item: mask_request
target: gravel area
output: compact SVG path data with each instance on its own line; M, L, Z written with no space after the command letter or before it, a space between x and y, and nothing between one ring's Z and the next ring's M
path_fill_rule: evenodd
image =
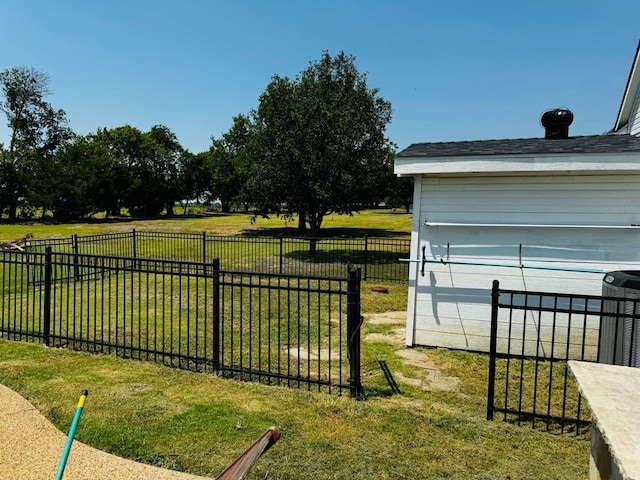
M66 433L62 433L25 399L7 387L0 385L0 479L43 480L50 480L55 477L60 459L67 439ZM143 464L115 456L74 441L71 449L63 476L63 480L121 480L143 479L166 480L201 480L208 478L168 470Z

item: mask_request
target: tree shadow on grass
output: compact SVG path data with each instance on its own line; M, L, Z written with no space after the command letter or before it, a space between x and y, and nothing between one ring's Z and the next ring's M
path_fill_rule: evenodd
M410 234L382 228L368 228L337 227L333 228L322 228L317 238L361 238L365 236L373 237L402 238L410 238ZM279 227L277 228L253 229L245 229L240 232L240 236L249 237L281 237L304 238L311 238L309 234L304 235L300 235L296 227Z
M377 250L369 250L366 252L362 250L334 249L326 250L319 248L313 253L306 249L301 249L288 252L284 254L284 257L301 262L316 263L345 263L349 262L355 264L394 264L398 262L398 252Z

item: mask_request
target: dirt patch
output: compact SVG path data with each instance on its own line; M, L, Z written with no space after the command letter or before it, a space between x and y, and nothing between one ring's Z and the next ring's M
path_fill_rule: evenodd
M399 327L392 330L388 333L370 333L363 337L363 341L378 342L385 342L397 347L396 354L404 360L405 365L410 366L412 373L411 377L399 372L393 372L393 376L405 384L428 390L456 391L460 381L458 377L448 376L442 372L438 365L434 363L424 351L405 347L406 331L404 327L406 319L406 311L392 311L382 313L371 314L366 317L365 324L376 325L398 325Z
M373 341L384 342L399 346L400 347L405 345L406 332L404 328L393 329L389 334L375 333L367 334L364 338L365 341Z
M398 372L394 374L394 377L401 382L405 384L417 387L424 388L424 380L422 379L409 377L399 372Z
M423 389L432 390L455 391L459 385L460 379L457 377L448 376L441 372L438 366L429 358L427 354L419 350L411 349L404 349L396 352L397 355L403 358L406 364L417 368L414 372L417 378L412 379L415 381L420 381Z
M328 349L324 349L316 350L309 351L303 348L293 347L288 349L289 355L294 358L298 358L303 360L307 359L314 360L328 361L329 360L340 360L340 353L335 351L330 353Z
M441 391L455 391L459 382L456 377L444 377L438 372L430 371L429 374L422 378L416 378L407 376L399 372L394 375L396 379L405 384L421 388L422 390L432 391L436 390Z
M389 311L391 312L378 313L367 315L365 318L365 323L372 324L405 324L406 320L407 313L404 311Z

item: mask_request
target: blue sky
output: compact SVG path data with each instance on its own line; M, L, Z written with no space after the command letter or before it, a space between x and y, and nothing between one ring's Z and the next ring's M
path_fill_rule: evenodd
M185 147L196 153L208 149L211 135L218 136L230 128L233 116L253 109L273 74L294 77L327 50L332 54L342 50L355 56L357 69L368 74L368 86L380 89L380 95L392 103L394 114L386 133L402 149L414 142L534 137L544 135L538 119L547 108L569 107L575 114L571 135L599 134L613 127L640 34L640 1L569 0L449 1L221 0L0 0L0 71L15 66L32 66L49 74L53 93L47 101L66 111L72 128L79 134L129 124L146 131L158 123L170 128ZM0 122L0 142L8 143L4 117Z

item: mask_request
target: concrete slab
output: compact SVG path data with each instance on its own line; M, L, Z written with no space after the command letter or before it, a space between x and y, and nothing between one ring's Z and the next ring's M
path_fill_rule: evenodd
M640 368L636 368L576 361L569 361L568 366L576 379L581 393L588 403L592 413L591 480L607 479L640 480L640 402Z

